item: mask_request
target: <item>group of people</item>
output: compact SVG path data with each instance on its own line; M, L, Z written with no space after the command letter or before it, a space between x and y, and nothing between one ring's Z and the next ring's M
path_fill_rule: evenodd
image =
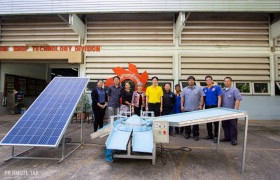
M189 76L187 80L188 86L182 89L179 84L175 85L175 93L171 91L171 84L167 83L162 87L157 84L159 80L157 76L152 77L152 85L148 87L144 93L142 83L138 83L135 91L131 90L129 82L124 83L124 89L120 84L120 78L116 75L113 79L114 81L114 85L108 87L108 92L103 88L104 84L103 80L98 80L96 89L92 90L92 107L95 118L94 125L94 131L97 131L98 129L103 127L103 123L106 107L108 107L109 116L117 115L120 111L123 112L127 111L140 116L142 111L150 111L154 112L154 116L167 115L176 113L187 112L218 107L222 107L234 109L239 109L242 98L240 91L236 88L232 86L232 77L224 77L224 88L222 88L218 85L214 85L213 77L209 76L205 77L206 86L203 88L195 85L195 77ZM224 132L224 138L220 142L230 142L233 146L237 145L237 119L232 119L221 122ZM193 125L179 128L175 127L175 132L179 134L183 134L186 139L189 139L192 132L195 141L199 141L199 125ZM212 140L217 143L219 121L212 123L207 123L207 131L208 135L203 139ZM169 133L173 134L173 127L169 127Z

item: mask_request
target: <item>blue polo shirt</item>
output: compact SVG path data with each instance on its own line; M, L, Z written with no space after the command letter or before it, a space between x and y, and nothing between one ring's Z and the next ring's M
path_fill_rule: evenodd
M217 106L218 104L218 96L222 95L222 92L223 94L221 87L219 85L215 85L208 88L209 87L204 87L203 90L205 94L205 105L208 106L213 106L213 105Z
M181 94L176 94L176 99L173 111L175 112L173 113L181 113Z

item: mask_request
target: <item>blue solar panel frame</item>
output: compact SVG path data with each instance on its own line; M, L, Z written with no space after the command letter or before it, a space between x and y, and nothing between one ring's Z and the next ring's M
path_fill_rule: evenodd
M1 141L0 145L7 146L21 146L44 147L58 147L59 144L68 126L86 86L88 85L89 78L81 77L55 77L43 91L5 136ZM14 140L16 137L21 138L19 141ZM64 89L59 89L62 87ZM32 135L32 131L34 132Z

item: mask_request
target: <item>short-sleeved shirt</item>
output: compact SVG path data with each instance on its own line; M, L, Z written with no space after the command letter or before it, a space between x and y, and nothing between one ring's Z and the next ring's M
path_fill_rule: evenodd
M218 104L218 96L221 96L222 94L222 90L220 86L219 85L215 85L208 88L209 87L204 87L203 90L205 94L205 105L208 106L215 106L213 105L217 106Z
M234 109L235 107L235 101L238 100L242 100L242 97L240 92L237 88L233 87L229 88L230 89L223 88L222 92L223 90L222 99L222 107Z
M181 97L182 98L184 99L184 105L185 111L194 111L198 109L201 97L205 96L205 95L202 88L198 86L192 86L194 87L187 86L189 87L185 87L182 92Z
M162 87L158 86L154 87L153 86L149 86L146 90L146 95L148 98L148 103L160 103L161 99L162 95L163 97L163 92Z
M110 97L109 99L108 106L111 107L116 108L120 107L120 100L122 87L120 86L119 85L117 89L115 85L112 86L109 86L108 91L108 96Z

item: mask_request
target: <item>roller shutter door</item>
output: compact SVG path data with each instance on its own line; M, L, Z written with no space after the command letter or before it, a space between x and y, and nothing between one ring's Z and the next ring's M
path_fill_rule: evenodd
M180 64L181 66L181 79L186 79L189 75L193 75L199 80L204 80L206 75L212 75L215 80L222 80L226 76L231 76L235 80L242 80L263 81L270 80L270 66L269 57L248 57L240 56L234 55L236 56L209 56L205 57L201 56L181 56Z
M87 15L87 35L86 40L87 44L110 45L173 45L173 34L174 14L120 14L116 15L108 14L104 14L100 15Z
M268 16L264 14L243 14L225 13L227 14L215 13L208 14L206 13L194 13L189 16L186 22L185 27L182 33L181 40L181 45L219 45L242 46L269 46L269 23Z
M1 34L0 45L4 46L23 45L79 45L79 37L74 31L70 29L68 25L64 22L57 16L25 16L17 17L19 16L7 17L3 16L1 20Z

